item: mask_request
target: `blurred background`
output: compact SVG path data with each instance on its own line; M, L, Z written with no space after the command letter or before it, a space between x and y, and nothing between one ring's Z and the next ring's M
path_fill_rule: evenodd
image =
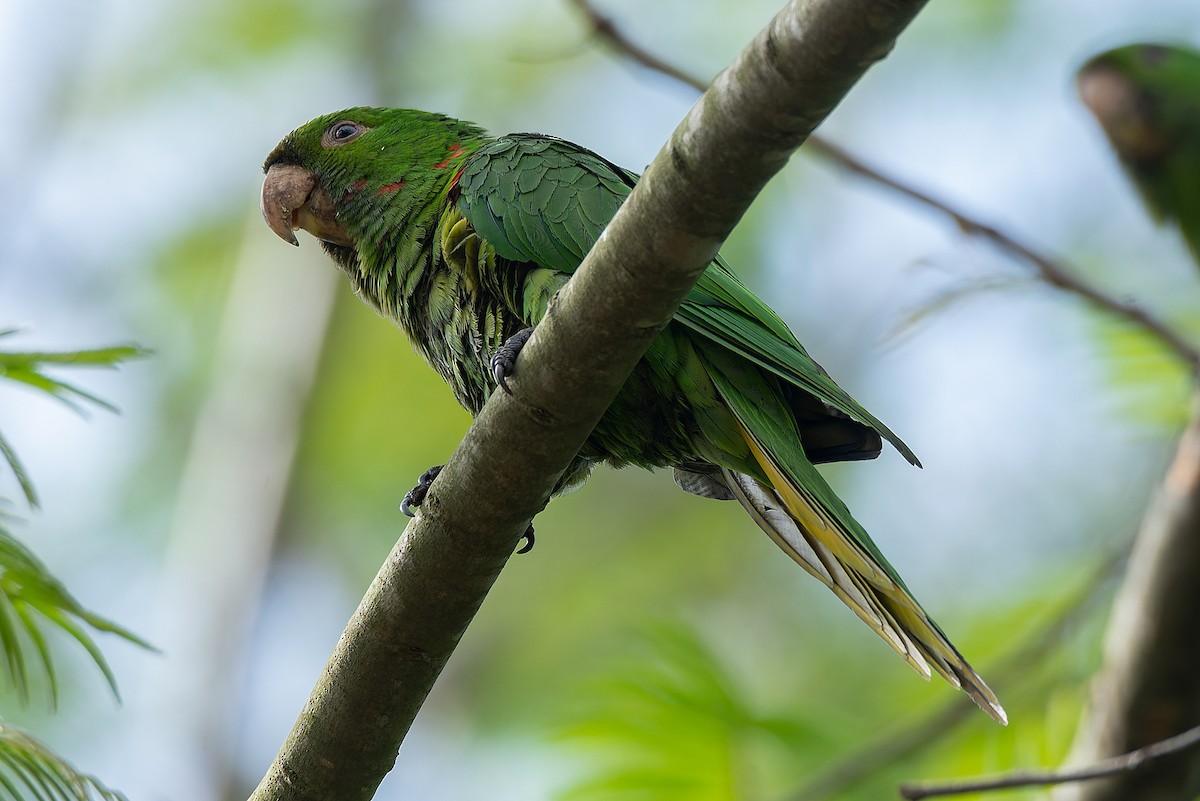
M160 654L101 637L123 694L119 705L85 655L55 636L66 685L56 714L0 697L2 716L36 731L67 759L138 801L244 799L273 758L360 596L406 523L397 504L424 468L445 461L470 421L398 332L357 300L309 236L294 251L268 231L257 211L262 159L285 133L314 116L357 104L408 105L470 119L492 130L553 132L641 170L694 100L693 91L614 56L567 0L351 0L160 0L6 0L0 13L0 327L23 326L13 347L48 349L139 343L154 354L116 370L69 376L122 409L79 416L30 392L0 386L0 422L42 493L42 506L15 529L82 601L160 647ZM420 716L378 798L788 799L846 759L868 774L838 798L888 798L896 781L1059 763L1073 735L1107 606L1098 566L1132 534L1186 412L1187 375L1148 338L1031 279L1027 269L938 216L802 152L762 195L724 250L737 269L789 322L817 360L919 453L920 471L889 450L877 462L830 467L826 473L917 595L1003 698L1013 724L1002 730L980 714L899 761L876 768L859 750L878 742L926 744L910 727L958 698L944 683L924 684L826 591L781 555L736 507L682 494L665 473L599 471L583 490L553 502L538 519L537 549L510 562ZM1074 89L1073 72L1093 52L1137 39L1200 43L1200 13L1190 0L985 0L933 3L821 129L862 158L1071 263L1091 280L1195 332L1200 285L1177 236L1150 223ZM656 54L706 79L724 66L778 9L777 0L597 0L599 10ZM1101 597L1060 627L1053 621L1099 585ZM19 497L14 479L0 473L0 496ZM1030 647L1015 671L1005 657Z

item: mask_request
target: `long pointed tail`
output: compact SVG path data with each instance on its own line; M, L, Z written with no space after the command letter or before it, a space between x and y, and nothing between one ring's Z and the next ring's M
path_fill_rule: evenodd
M899 576L807 457L792 410L774 379L753 364L722 348L710 347L700 353L709 376L737 425L736 431L724 430L724 434L743 440L745 451L731 441L728 446L743 460L745 472L724 470L725 483L763 530L795 561L828 587L907 662L928 679L933 671L964 691L996 721L1007 724L1007 716L990 689L913 598Z
M991 690L907 591L871 553L809 494L790 482L753 436L745 432L755 456L776 487L731 470L723 471L727 484L753 519L785 553L831 590L906 661L928 680L932 669L956 687L962 688L983 711L1001 724L1007 724L1007 715Z

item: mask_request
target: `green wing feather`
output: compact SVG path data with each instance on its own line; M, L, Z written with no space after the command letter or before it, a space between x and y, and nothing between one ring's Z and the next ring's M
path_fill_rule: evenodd
M798 563L826 585L897 652L927 678L933 670L966 691L989 715L1004 723L1006 718L994 695L910 594L900 577L816 469L803 448L798 424L778 377L890 440L914 465L918 460L902 441L844 391L811 358L777 314L746 288L718 255L677 310L672 330L685 336L697 371L680 371L691 388L680 385L705 436L725 453L721 480L771 538ZM504 137L482 147L468 160L459 179L457 207L478 236L511 264L538 265L524 280L544 296L547 271L564 278L574 272L639 178L589 150L559 139L527 134ZM523 312L528 323L536 323L545 301ZM677 343L677 339L660 337L655 343Z
M636 182L638 176L582 147L558 138L516 133L482 147L467 163L459 182L459 205L472 227L502 258L518 262L530 262L568 274L574 272ZM886 437L912 464L920 464L915 455L895 434L839 387L808 354L777 314L745 287L718 255L676 312L675 320L713 342L719 343Z

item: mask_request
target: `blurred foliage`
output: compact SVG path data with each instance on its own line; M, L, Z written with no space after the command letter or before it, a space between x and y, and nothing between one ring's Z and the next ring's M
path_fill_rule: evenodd
M1062 760L1071 742L1084 679L1095 659L1096 609L1111 596L1112 582L1123 560L1114 558L1097 570L1079 569L1050 593L981 620L963 646L984 651L984 642L1005 642L1001 659L994 648L985 670L1012 713L1013 723L1007 730L990 725L969 701L944 690L937 706L917 705L884 726L852 732L810 699L800 696L765 703L758 685L771 674L751 652L748 671L725 647L713 647L699 625L677 618L636 628L572 684L559 704L565 723L560 738L585 766L585 774L556 796L567 801L598 799L743 799L776 798L809 801L832 798L882 798L900 781L939 774L971 775L995 771L1011 764L1054 766ZM852 708L865 689L829 674L817 685L833 705ZM904 697L907 690L887 687ZM1013 797L1036 798L1031 792Z
M562 736L586 755L596 772L559 796L566 801L590 801L594 799L693 799L711 801L765 797L763 761L774 751L800 763L823 739L821 722L776 710L771 713L760 711L714 650L702 642L695 631L678 620L647 629L639 641L624 648L585 685L581 685L571 712L575 722L567 727Z
M1131 423L1174 430L1182 429L1189 413L1189 401L1194 380L1187 367L1159 341L1124 321L1115 319L1110 315L1098 312L1090 315L1097 348L1105 354L1104 364L1113 386L1112 401L1121 417Z
M35 674L44 677L52 706L58 702L59 680L44 628L47 623L64 632L85 650L117 696L116 678L88 630L110 633L148 649L149 644L119 625L83 607L34 554L11 535L0 516L0 646L5 676L23 704L28 701ZM14 799L57 801L124 798L92 777L80 774L31 735L0 722L0 786ZM146 354L139 347L123 346L76 351L0 351L0 377L28 386L62 402L81 414L85 403L116 411L109 402L49 374L46 368L69 366L115 367L122 362ZM0 450L19 482L28 504L35 508L38 502L32 481L9 444L0 437ZM0 330L0 338L16 334L16 329Z
M297 43L319 35L332 34L339 16L322 4L297 0L259 0L253 3L221 0L190 6L188 10L196 16L191 24L178 28L186 43L181 64L200 64L221 69L244 69L263 59L295 47Z
M93 73L92 81L107 88L103 101L136 107L153 102L165 87L177 86L201 75L235 81L247 71L273 57L286 56L300 44L320 35L330 41L344 33L354 14L337 13L333 7L310 0L256 0L247 4L229 0L198 4L148 7L122 35L153 31L155 35L138 37L142 58L133 61L116 52ZM143 67L152 58L157 68L149 71ZM349 4L339 7L343 12Z
M445 462L469 424L470 416L454 402L447 387L417 356L402 334L390 323L374 314L349 292L342 292L335 305L334 316L319 368L320 384L308 407L293 493L295 527L288 526L289 533L305 538L318 538L345 520L364 516L391 523L370 527L359 536L376 539L381 548L390 545L408 520L399 513L400 499L427 467ZM336 548L341 557L351 559L356 572L378 566L378 553Z

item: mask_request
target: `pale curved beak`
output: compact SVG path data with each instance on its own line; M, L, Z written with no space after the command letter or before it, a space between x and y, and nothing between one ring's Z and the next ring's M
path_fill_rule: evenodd
M297 228L302 228L325 242L346 247L354 247L354 241L337 216L337 210L328 194L311 171L294 164L275 164L269 168L263 186L261 200L262 214L268 225L279 237L294 245L299 245L293 231Z
M283 240L298 247L298 241L293 232L299 225L299 212L304 207L317 184L316 178L312 172L297 165L277 164L270 167L264 180L261 198L261 212L269 228Z

